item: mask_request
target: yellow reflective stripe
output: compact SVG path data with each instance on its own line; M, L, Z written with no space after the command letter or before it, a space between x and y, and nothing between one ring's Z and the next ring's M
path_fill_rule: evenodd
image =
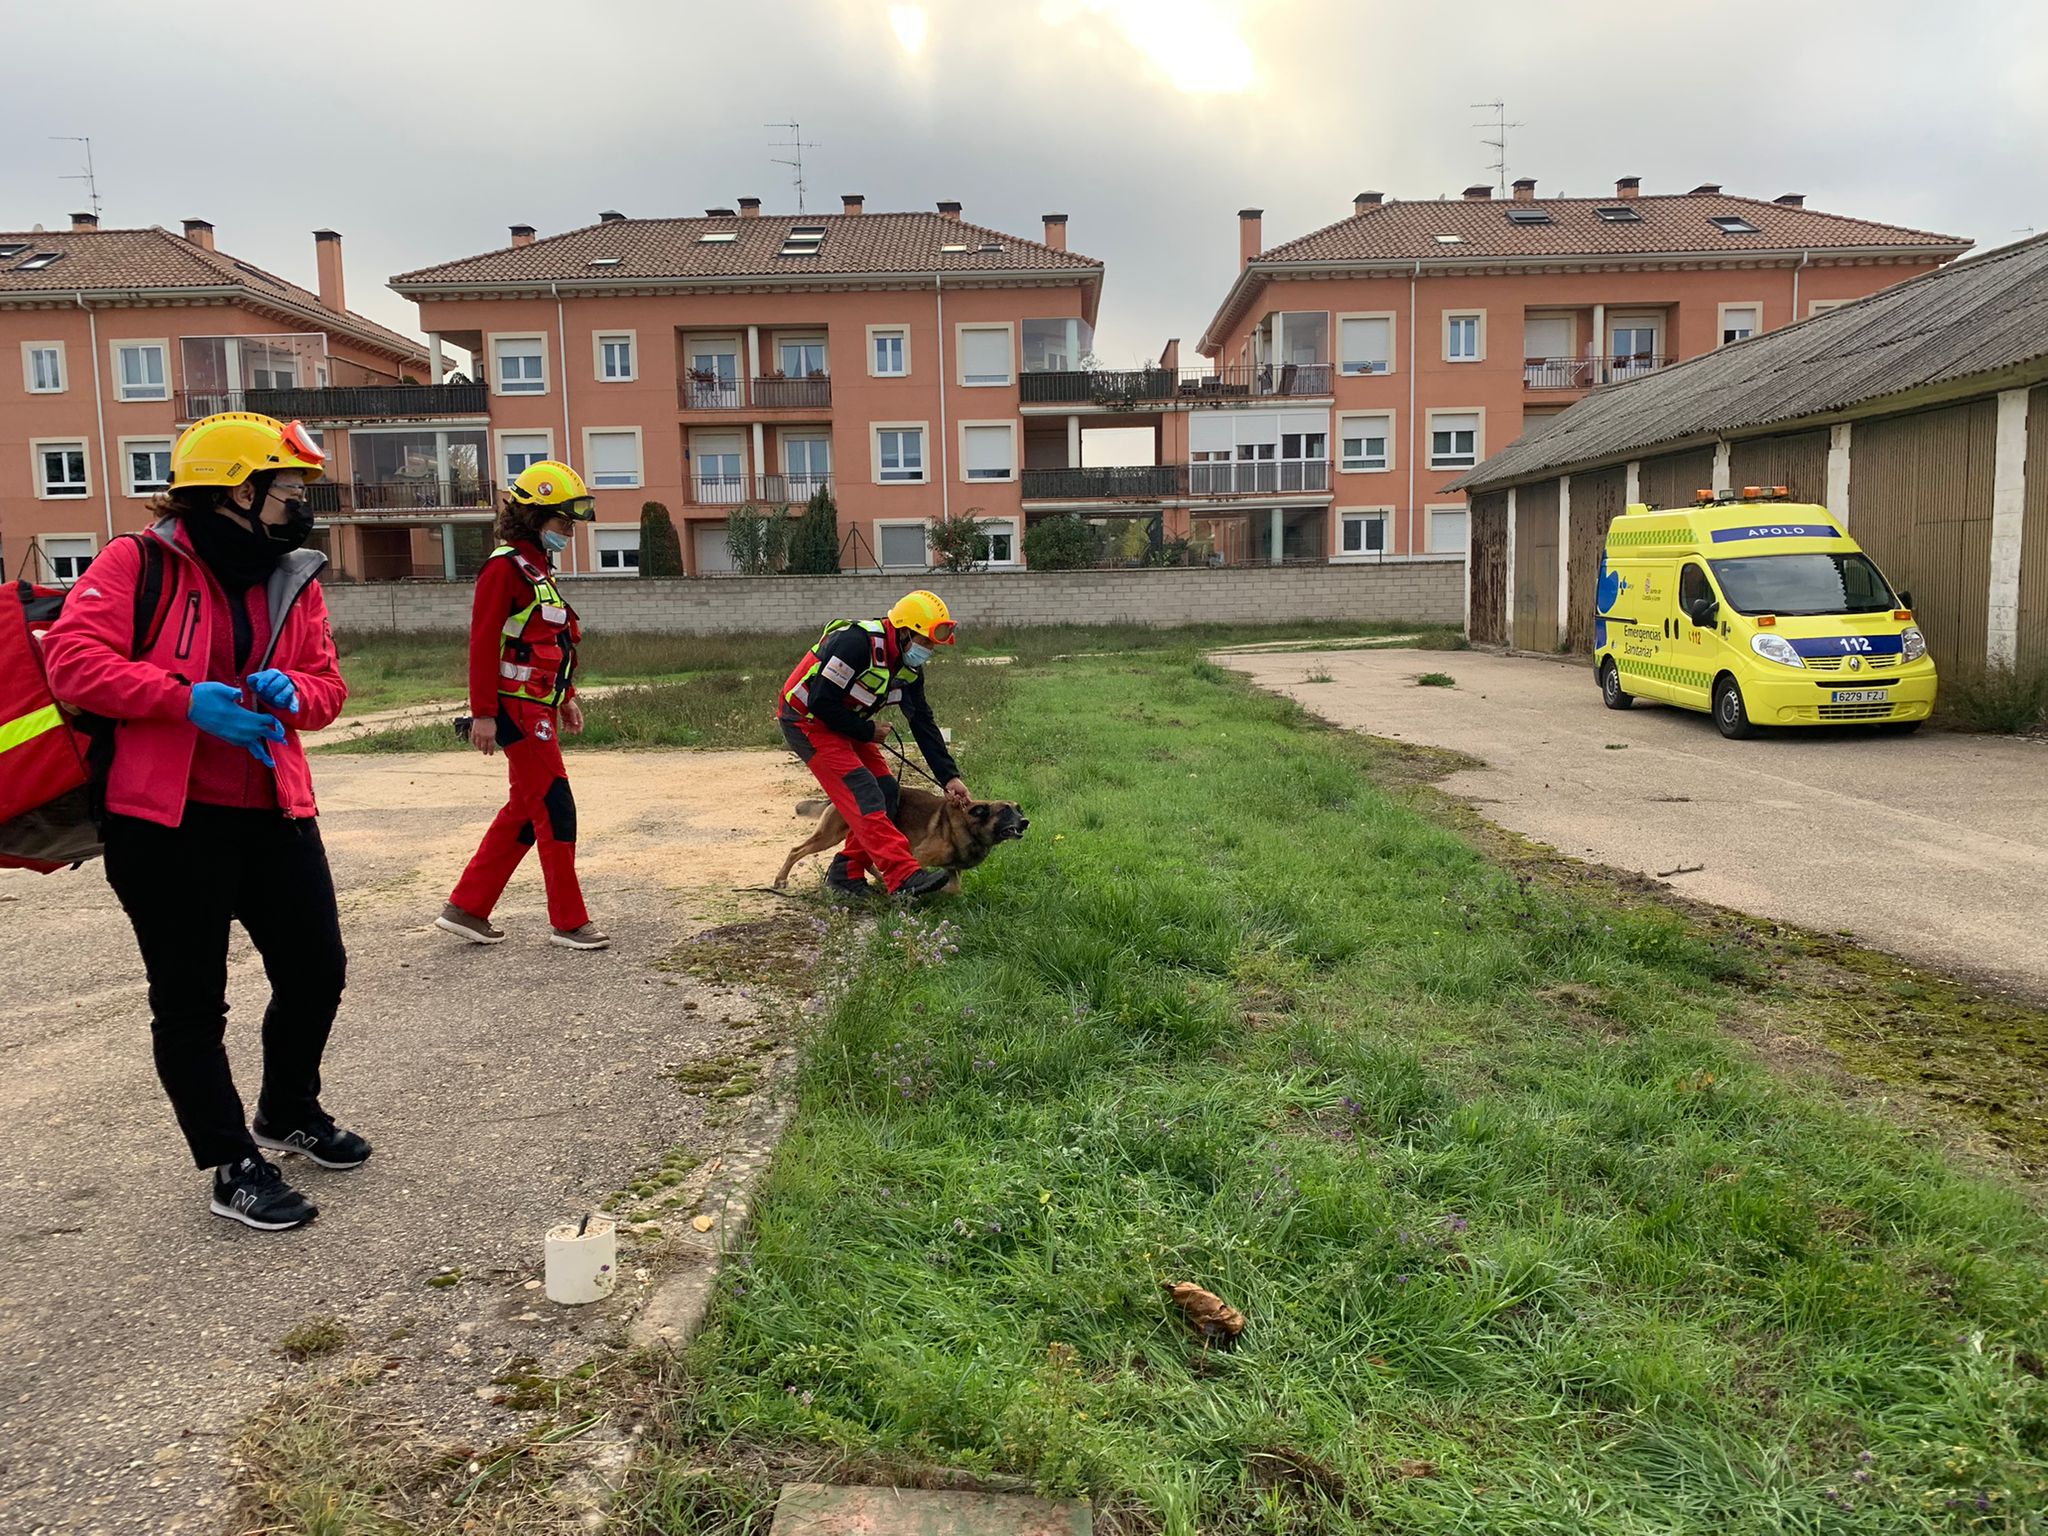
M18 747L64 724L62 712L56 705L52 704L0 724L0 753Z

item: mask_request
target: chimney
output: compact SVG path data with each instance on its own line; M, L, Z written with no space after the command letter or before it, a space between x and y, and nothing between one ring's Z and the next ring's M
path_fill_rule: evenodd
M1043 215L1044 233L1044 244L1055 250L1063 252L1067 250L1067 231L1068 215L1061 213L1048 213Z
M859 215L863 212L864 194L844 194L842 199L843 205L843 214L847 216Z
M1622 199L1633 199L1639 197L1640 177L1631 176L1618 179L1616 183L1616 197Z
M1490 200L1493 194L1493 186L1486 184L1480 184L1466 187L1463 192L1464 200Z
M1780 195L1773 200L1778 205L1796 208L1804 208L1805 195L1801 193L1788 193Z
M1537 183L1535 178L1518 178L1513 184L1514 200L1518 202L1531 202L1535 200Z
M324 229L315 231L318 297L323 305L335 311L346 310L343 275L341 236L336 232Z
M188 218L183 221L184 237L191 243L204 249L211 250L215 249L214 236L214 226L208 221L196 218Z
M533 226L525 224L514 224L509 227L511 244L515 248L529 246L534 243L535 231Z
M961 218L962 204L957 201L942 201L937 203L937 211L946 218L957 221Z
M1354 200L1354 215L1362 215L1370 209L1381 205L1383 201L1383 193L1376 191L1367 191L1357 194Z
M1238 214L1240 231L1240 249L1241 267L1249 267L1262 249L1262 209L1241 209Z
M1722 184L1704 183L1695 187L1689 195L1719 195L1722 191Z
M762 199L756 197L743 197L738 200L741 217L754 218L760 215Z
M1180 343L1178 338L1169 338L1160 355L1158 366L1162 371L1177 371L1180 365L1179 351Z
M71 228L73 232L97 230L99 225L99 215L93 212L76 212L71 215Z
M616 210L605 210L600 213L600 223L623 222L626 216Z

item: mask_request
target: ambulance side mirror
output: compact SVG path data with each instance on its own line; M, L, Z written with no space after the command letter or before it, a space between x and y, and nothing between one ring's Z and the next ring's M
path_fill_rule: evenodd
M1694 600L1689 611L1689 616L1696 627L1707 627L1713 624L1718 611L1718 604L1715 598L1709 595L1699 597Z
M1899 608L1910 610L1913 608L1912 594L1908 591L1901 591L1897 595Z

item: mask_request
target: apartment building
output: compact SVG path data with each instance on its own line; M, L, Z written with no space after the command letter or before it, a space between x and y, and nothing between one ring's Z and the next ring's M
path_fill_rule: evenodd
M1454 479L1590 391L1791 323L1931 270L1967 250L1969 240L1807 209L1797 193L1766 200L1730 195L1711 183L1677 195L1644 195L1632 176L1605 198L1538 198L1534 179L1517 180L1511 200L1475 185L1454 200L1397 202L1367 191L1339 223L1268 248L1259 209L1239 213L1239 273L1199 341L1229 412L1180 411L1185 428L1161 434L1174 465L1185 451L1189 492L1205 486L1257 502L1245 517L1194 497L1191 526L1228 530L1256 557L1361 560L1462 552L1468 543L1465 497L1449 488Z
M110 537L145 526L148 500L167 483L173 441L188 423L213 412L240 408L305 421L323 442L337 483L379 459L381 438L397 423L468 407L482 420L482 389L435 387L421 345L346 309L340 234L325 229L314 234L315 292L218 250L212 224L189 218L178 235L163 228L100 229L95 215L76 214L65 231L0 232L0 412L0 552L8 575L70 581ZM329 516L339 509L329 484L318 510ZM341 530L323 530L317 537L331 543Z
M505 248L395 276L390 286L416 302L432 354L451 344L473 352L488 384L490 476L501 483L537 458L555 457L579 468L597 496L598 516L564 560L580 573L630 575L638 569L640 509L650 499L670 509L691 575L731 569L726 524L736 507L784 508L829 487L838 506L842 568L926 570L929 520L971 510L992 520L991 564L1021 564L1026 423L1020 406L1030 373L1081 366L1088 356L1103 277L1102 263L1067 250L1065 215L1046 215L1037 240L966 222L959 202L939 202L934 212L865 212L862 197L848 195L835 215L766 215L753 197L695 218L628 218L608 211L594 224L543 239L516 225Z

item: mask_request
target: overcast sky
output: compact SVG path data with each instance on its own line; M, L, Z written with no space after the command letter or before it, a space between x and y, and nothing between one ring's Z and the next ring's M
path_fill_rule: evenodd
M50 135L91 135L107 227L213 220L222 249L313 286L312 228L342 230L351 306L410 333L417 313L382 286L391 273L504 245L510 222L559 232L612 207L637 216L689 214L758 194L769 212L797 211L779 121L801 120L810 210L837 211L841 192L865 193L869 210L924 209L953 197L970 219L1034 238L1044 211L1068 212L1072 247L1109 263L1097 353L1113 366L1150 359L1170 334L1192 346L1233 275L1238 207L1263 206L1268 244L1345 216L1358 190L1430 199L1494 177L1476 102L1507 102L1509 176L1537 176L1541 194L1597 195L1634 173L1648 194L1720 181L1731 194L1807 193L1811 206L2001 243L2048 223L2048 5L2041 0L1469 0L1455 7L1412 0L589 0L575 8L553 0L324 0L323 5L70 0L6 9L0 64L0 228L59 227L82 206L81 147Z

